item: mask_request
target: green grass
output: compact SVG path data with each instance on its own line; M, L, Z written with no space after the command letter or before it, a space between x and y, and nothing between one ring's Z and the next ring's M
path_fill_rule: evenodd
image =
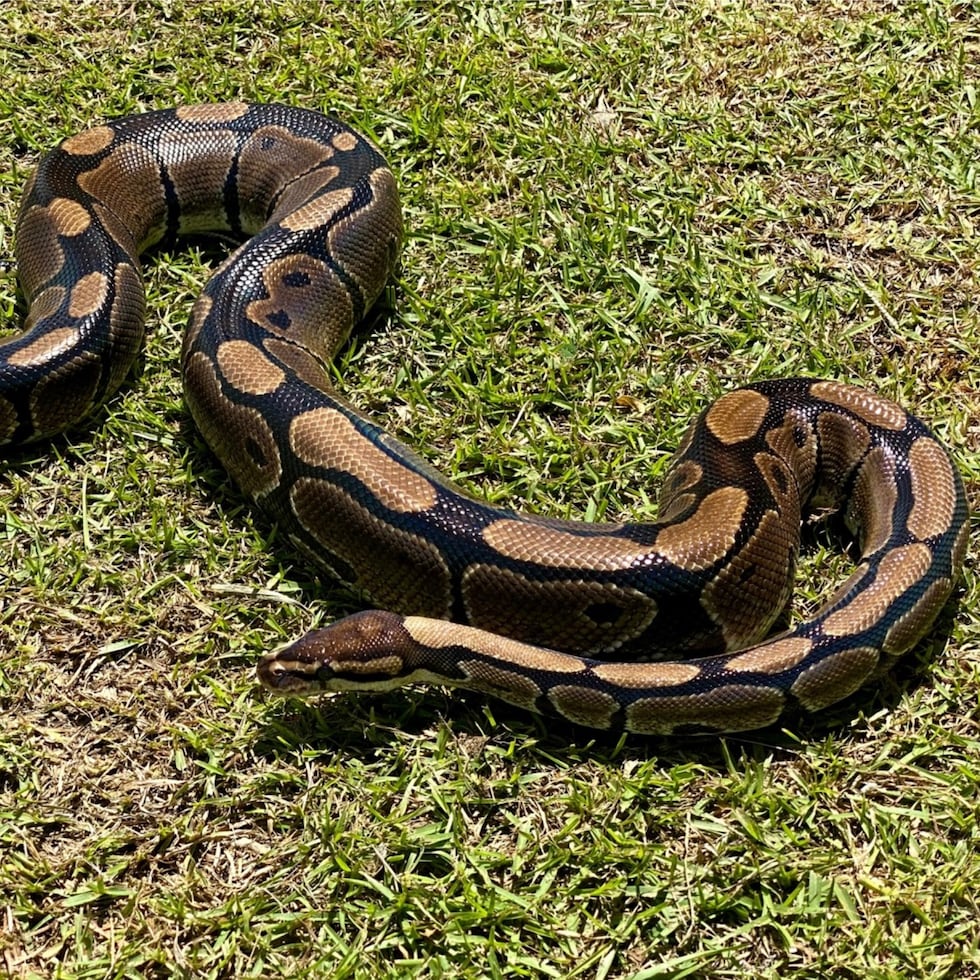
M345 591L315 579L229 484L187 421L175 367L181 329L214 256L191 248L149 260L150 328L145 368L90 426L0 462L0 974L25 977L953 977L979 977L980 633L975 565L937 633L876 689L793 729L725 739L617 740L538 720L480 698L431 690L299 704L258 694L251 671L259 654L356 604ZM688 420L718 394L751 379L803 373L857 381L898 399L929 420L958 457L976 511L980 498L980 292L977 269L980 7L973 3L710 2L557 4L144 2L11 2L0 5L0 259L11 260L16 201L40 150L106 116L183 102L245 97L329 109L377 138L397 171L409 232L391 314L358 339L339 364L348 393L475 494L558 516L649 516L659 477ZM803 573L797 606L808 609L847 569L820 537ZM1 322L15 322L13 271L0 281Z

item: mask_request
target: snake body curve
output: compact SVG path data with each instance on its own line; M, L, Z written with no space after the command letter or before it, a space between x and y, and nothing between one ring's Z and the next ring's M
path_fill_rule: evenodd
M920 421L889 400L845 383L799 378L758 383L723 395L693 423L668 472L656 524L589 525L522 515L473 501L337 394L324 367L375 300L393 271L402 235L395 181L382 156L364 136L316 112L281 106L234 103L186 107L126 117L70 137L42 160L27 189L16 229L21 286L29 306L24 333L0 345L0 443L17 444L62 431L98 408L126 377L142 343L144 306L138 255L153 243L190 233L221 232L246 240L213 274L193 309L181 356L187 405L207 442L242 489L279 524L299 551L383 607L346 618L263 658L257 672L264 685L282 693L385 689L417 681L463 686L588 726L652 733L743 730L771 724L793 703L817 710L848 695L925 635L954 587L968 544L965 490L947 452ZM841 508L862 552L856 570L822 609L790 630L765 639L789 601L803 513L816 505Z

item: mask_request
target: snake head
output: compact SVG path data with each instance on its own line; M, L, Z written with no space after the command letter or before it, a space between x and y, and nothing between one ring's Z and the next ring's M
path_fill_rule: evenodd
M385 691L404 684L405 652L411 647L411 639L404 627L402 617L389 612L368 610L345 618L325 628L313 631L262 658L257 667L257 676L263 686L278 694L301 696L332 691L358 690Z

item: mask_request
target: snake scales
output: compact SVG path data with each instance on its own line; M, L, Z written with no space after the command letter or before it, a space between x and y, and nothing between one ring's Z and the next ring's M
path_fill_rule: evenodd
M731 392L710 406L692 425L665 479L657 524L589 525L519 515L469 499L334 392L324 366L381 292L396 262L402 222L393 177L380 153L358 133L317 113L294 108L235 103L186 107L126 117L72 136L42 160L26 192L16 228L20 277L29 309L24 332L0 346L0 443L18 444L64 430L99 407L126 377L142 343L144 304L138 255L151 244L187 233L224 232L246 240L210 278L192 313L181 356L187 404L205 439L241 488L282 526L299 551L392 612L366 611L310 634L262 660L257 671L264 685L284 693L387 688L418 681L459 685L589 726L655 733L744 730L773 723L790 703L816 710L846 696L924 636L953 589L968 543L964 487L948 455L923 424L891 401L846 383L805 379L767 381ZM787 632L765 639L789 600L802 514L814 505L841 508L862 552L857 569L822 609Z

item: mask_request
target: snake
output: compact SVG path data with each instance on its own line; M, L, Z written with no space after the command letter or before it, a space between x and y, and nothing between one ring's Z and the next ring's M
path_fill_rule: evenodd
M949 452L920 420L886 397L845 381L797 377L765 380L728 391L704 409L691 425L665 472L656 522L578 523L493 507L458 490L445 476L344 398L334 383L332 360L395 273L404 233L393 171L373 142L338 120L304 107L230 101L135 113L79 132L42 157L26 188L16 224L16 254L26 314L21 330L0 344L0 443L13 447L67 430L98 412L127 378L142 347L146 312L140 258L149 247L202 233L231 238L236 246L207 281L192 308L180 356L185 403L203 438L244 494L280 529L297 553L374 605L262 655L256 673L263 687L283 695L385 690L416 683L464 688L592 729L659 735L742 731L773 725L791 710L818 711L852 694L925 638L955 588L967 550L968 512L964 486ZM803 522L813 513L837 511L853 536L855 570L824 604L793 626L788 618Z

